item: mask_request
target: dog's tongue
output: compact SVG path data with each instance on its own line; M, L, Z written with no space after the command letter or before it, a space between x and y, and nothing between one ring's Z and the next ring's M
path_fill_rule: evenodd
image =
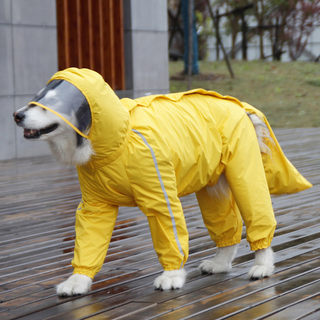
M36 138L40 136L40 134L39 130L33 129L24 129L24 137L27 138Z

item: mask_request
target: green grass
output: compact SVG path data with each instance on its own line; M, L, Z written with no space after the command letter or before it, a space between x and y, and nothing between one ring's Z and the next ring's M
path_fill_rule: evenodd
M201 75L192 77L192 88L202 88L216 91L224 95L231 95L256 107L265 113L270 123L274 127L320 127L320 64L308 62L290 62L286 63L276 62L268 62L252 61L248 62L238 61L233 61L232 65L235 75L235 79L231 79L228 73L225 63L221 61L219 62L200 62L200 67ZM187 80L174 80L170 79L170 91L174 92L187 90ZM178 75L183 69L183 62L170 62L170 76ZM215 80L206 80L208 74L217 76Z

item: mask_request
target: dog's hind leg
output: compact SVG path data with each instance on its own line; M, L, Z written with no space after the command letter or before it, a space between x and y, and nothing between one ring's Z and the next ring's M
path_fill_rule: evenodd
M201 272L210 274L214 273L227 272L231 269L233 260L236 254L237 248L237 244L241 241L242 227L242 219L234 198L229 188L228 184L223 175L220 178L224 183L218 182L216 186L212 187L206 187L196 193L197 198L201 211L204 222L209 232L211 238L216 244L218 248L216 256L212 259L203 261L199 267ZM223 191L214 189L220 188L221 190L221 184Z
M273 273L274 269L274 256L273 251L270 246L268 248L255 251L255 257L254 266L250 269L249 274L250 279L255 280L270 276Z
M244 117L233 134L236 136L229 137L228 154L224 155L227 160L225 170L226 177L231 190L246 226L247 239L250 244L251 250L256 251L255 265L250 272L250 278L261 278L271 275L273 271L273 266L272 251L270 247L276 225L276 221L274 215L268 186L259 147L254 129L248 118ZM236 139L236 137L241 137L241 139Z
M199 266L200 271L205 274L223 273L228 272L231 270L232 266L232 262L236 255L238 245L234 245L230 246L217 248L217 252L214 258L210 260L204 260Z

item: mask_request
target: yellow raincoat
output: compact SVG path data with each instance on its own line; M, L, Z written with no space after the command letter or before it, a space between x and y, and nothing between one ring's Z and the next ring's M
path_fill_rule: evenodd
M76 212L76 238L73 265L75 273L84 274L92 278L100 269L104 261L116 219L119 206L138 206L148 218L154 246L164 270L172 270L182 268L188 257L188 233L179 197L196 192L204 220L211 236L219 247L237 243L241 240L242 218L247 226L247 238L253 250L265 248L270 245L276 224L269 193L289 193L303 190L311 186L285 157L264 115L251 106L236 99L200 89L181 93L149 96L133 100L127 98L120 100L99 74L87 69L70 68L56 73L51 79L62 79L70 82L84 94L90 106L92 117L92 125L88 136L95 154L88 163L77 168L82 194L82 200ZM271 133L272 141L266 141L271 153L261 156L254 128L246 113L254 113L264 120ZM231 190L228 197L214 198L205 187L216 183L221 173L225 173Z

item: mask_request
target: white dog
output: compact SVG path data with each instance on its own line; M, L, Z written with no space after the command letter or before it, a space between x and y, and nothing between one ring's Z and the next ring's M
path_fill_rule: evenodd
M36 105L31 104L20 109L14 113L14 118L18 126L24 128L24 135L25 139L43 140L47 141L55 157L60 161L67 164L77 165L81 165L89 161L93 153L90 141L78 135L66 122L56 115ZM213 259L203 261L199 267L202 273L222 273L230 271L232 263L237 251L237 245L218 248L216 255ZM274 269L273 249L269 248L256 251L254 265L249 272L249 277L253 279L258 279L269 276L273 273ZM57 286L57 291L58 295L65 296L81 294L87 293L91 287L92 281L90 277L80 274L74 274ZM164 290L181 288L185 284L186 274L184 269L170 271L164 271L163 274L155 279L154 284L156 288ZM250 117L256 129L258 139L262 151L266 152L268 148L263 142L265 137L268 132L264 123L256 115L251 115ZM215 192L221 197L226 192L227 184L225 179L221 179L218 186L211 188L210 192ZM63 117L75 125L78 123L75 114L63 114ZM55 95L54 90L48 90L48 95ZM87 127L87 132L91 129Z
M214 274L230 271L241 237L243 220L247 228L247 238L255 255L254 265L249 272L250 279L259 279L270 276L274 270L274 257L270 245L276 225L271 203L270 194L292 193L304 190L312 186L294 167L284 155L265 116L257 109L234 98L199 89L183 93L145 97L134 100L128 99L119 100L112 90L96 72L86 69L71 68L56 73L47 84L28 105L14 113L15 123L24 129L24 138L47 141L53 153L60 162L77 166L83 198L79 205L76 216L76 237L73 264L74 274L57 286L57 294L63 296L85 294L90 290L93 278L103 264L115 223L119 206L139 206L148 218L154 247L165 271L154 280L155 289L165 290L182 288L186 279L186 273L183 267L188 258L188 235L179 196L195 192L200 206L204 222L211 237L217 244L217 253L213 259L203 261L199 267L202 273Z
M24 138L47 141L55 157L61 162L77 166L83 198L77 210L75 253L73 262L74 274L57 286L57 294L63 296L85 294L90 290L93 277L102 267L115 223L118 207L138 205L147 216L155 249L165 271L154 280L154 287L161 290L182 288L186 279L186 273L183 267L188 258L188 235L179 196L196 192L203 218L211 237L217 244L217 253L213 259L203 261L199 267L202 273L214 274L230 271L241 238L242 218L247 226L247 238L255 255L254 265L249 272L250 279L259 279L270 276L274 270L274 257L270 245L276 224L269 193L293 193L312 187L285 157L266 119L261 112L251 106L236 99L200 89L184 93L146 97L134 100L128 99L119 100L111 89L96 72L86 69L70 68L55 74L44 89L26 106L13 113L16 124L24 129Z

